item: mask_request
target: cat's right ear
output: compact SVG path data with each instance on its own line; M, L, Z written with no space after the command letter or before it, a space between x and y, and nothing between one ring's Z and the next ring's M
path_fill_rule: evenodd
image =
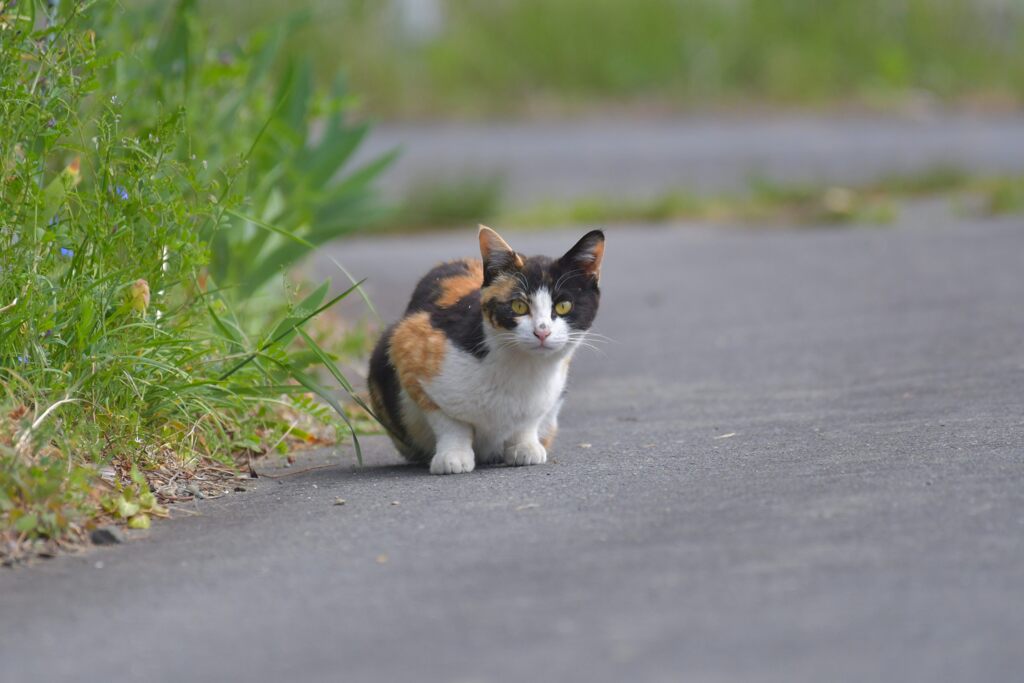
M481 256L483 261L485 273L485 282L500 273L510 270L522 268L524 264L522 256L515 252L507 242L494 230L484 225L480 225L478 234Z
M581 238L560 260L571 267L579 270L593 278L595 282L600 280L600 271L604 253L605 237L601 230L592 230Z

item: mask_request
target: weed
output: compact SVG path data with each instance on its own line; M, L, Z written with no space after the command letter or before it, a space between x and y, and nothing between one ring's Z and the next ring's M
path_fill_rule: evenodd
M301 328L357 288L328 299L328 282L289 302L266 287L274 273L326 240L369 219L370 184L385 159L329 185L363 133L332 117L322 139L332 148L329 160L306 148L312 101L330 101L286 75L283 86L260 72L272 73L272 51L239 52L230 77L219 74L215 54L190 41L176 42L194 6L186 0L173 6L156 40L125 42L138 18L104 2L0 3L0 559L79 538L97 519L109 518L140 528L164 513L154 481L162 475L187 481L204 467L231 470L233 453L271 449L297 430L288 411L309 413L357 433L349 411L314 375L324 365L346 393L352 390L330 353ZM238 117L235 137L212 114L226 109ZM315 409L309 393L333 409L331 414ZM333 212L329 227L316 223L321 212ZM183 83L193 76L203 80L197 91ZM172 72L166 79L152 77L158 67Z

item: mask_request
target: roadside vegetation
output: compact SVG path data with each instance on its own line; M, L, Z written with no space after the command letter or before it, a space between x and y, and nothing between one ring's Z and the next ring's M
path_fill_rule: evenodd
M390 156L351 169L349 161L368 129L351 121L352 99L341 83L317 86L310 61L282 51L297 22L229 41L211 41L191 0L139 7L104 1L1 0L0 5L0 561L10 562L78 542L97 526L111 522L142 529L167 512L166 503L223 491L247 457L359 432L338 396L352 391L335 360L363 338L317 322L335 302L358 289L347 281L340 295L329 297L329 282L313 287L287 281L284 270L318 246L379 218L372 183Z
M584 198L570 202L545 204L507 213L500 219L503 223L524 226L583 223L661 222L677 220L691 220L717 223L792 226L815 226L889 223L895 219L902 203L910 200L943 197L952 201L957 209L983 216L1024 212L1024 176L975 176L950 166L941 166L917 174L883 177L876 181L852 186L775 183L767 179L752 179L746 191L722 194L700 195L684 192L670 192L647 199L619 200L600 197Z
M959 211L988 216L1024 212L1024 176L1014 175L990 176L973 174L956 166L940 165L917 173L885 176L870 182L851 185L781 183L762 177L752 177L744 190L701 194L682 190L671 191L644 198L595 196L514 207L503 201L502 179L471 176L435 182L424 181L407 192L399 210L391 212L379 230L394 232L462 228L484 220L525 228L576 224L645 223L687 220L715 223L798 226L885 224L894 220L903 202L938 197L950 199Z
M1024 95L1024 4L1016 1L942 0L609 0L425 0L417 3L370 0L310 0L292 4L257 0L212 0L205 5L208 21L223 33L282 17L301 6L317 19L291 44L294 49L315 51L320 77L329 80L344 68L374 115L390 117L543 115L635 107L650 111L758 106L850 106L878 108L917 108L938 102L984 109L1018 107Z

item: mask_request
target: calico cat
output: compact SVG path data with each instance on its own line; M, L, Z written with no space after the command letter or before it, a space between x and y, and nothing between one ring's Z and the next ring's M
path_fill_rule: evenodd
M457 260L436 266L418 283L403 318L382 335L371 357L368 377L372 407L402 455L413 462L429 462L432 474L468 473L478 464L536 465L546 462L548 450L555 436L571 358L591 327L598 309L600 269L604 250L604 234L597 229L588 233L561 258L526 257L513 250L494 230L480 225L478 236L482 260Z

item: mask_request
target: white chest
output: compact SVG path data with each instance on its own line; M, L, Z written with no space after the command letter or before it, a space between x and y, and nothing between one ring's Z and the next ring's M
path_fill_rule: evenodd
M532 358L517 354L492 353L482 360L453 347L448 350L441 371L425 388L431 399L448 415L491 433L500 433L510 431L524 424L538 421L555 406L564 389L567 376L569 353L553 358L542 357Z

